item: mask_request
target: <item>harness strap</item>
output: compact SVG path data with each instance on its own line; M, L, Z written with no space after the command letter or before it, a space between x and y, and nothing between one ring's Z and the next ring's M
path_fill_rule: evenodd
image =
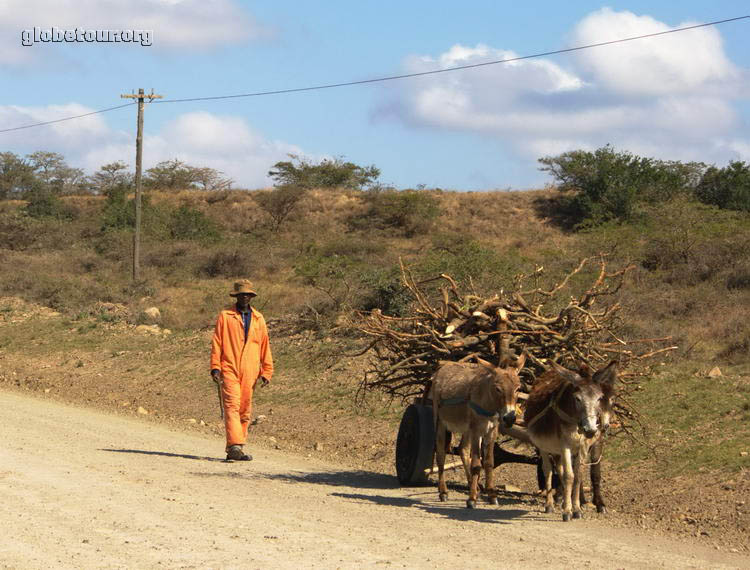
M545 413L551 409L553 411L564 421L575 425L577 421L559 408L558 403L569 384L565 384L561 390L556 394L555 398L550 400L543 410L533 417L526 425L527 430L531 428Z
M467 402L472 409L478 414L485 417L494 417L499 414L496 412L490 412L484 409L477 404L471 401Z
M465 403L468 401L464 398L457 397L455 398L441 399L439 403L441 406L446 405L450 406L453 405L460 405Z
M497 415L497 412L491 412L484 409L477 404L465 398L460 398L455 398L441 399L439 403L440 406L462 405L467 403L472 409L474 411L478 414L485 417L493 417Z

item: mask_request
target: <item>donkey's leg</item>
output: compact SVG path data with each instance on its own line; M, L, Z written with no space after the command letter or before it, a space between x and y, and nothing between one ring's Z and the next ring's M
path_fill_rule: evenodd
M482 451L483 455L482 459L482 463L485 473L485 491L487 495L488 502L493 505L498 505L497 492L494 483L494 447L498 432L497 427L493 427L490 431L483 439Z
M573 457L573 464L574 480L571 498L572 498L572 515L574 519L582 518L580 497L582 488L583 458L587 457L588 453L578 452Z
M545 513L552 513L554 510L554 490L552 486L553 471L551 459L549 454L542 452L541 456L545 482Z
M438 420L436 428L436 445L435 449L436 461L438 469L438 482L439 500L442 502L446 501L448 493L444 472L446 453L446 428L442 421Z
M471 452L471 477L469 493L469 498L467 501L467 508L475 508L478 495L478 487L481 470L481 459L480 438L475 427L471 426L468 436L470 440Z
M468 433L463 433L458 446L459 455L462 462L467 482L467 487L470 487L471 483L470 446L470 438Z
M554 473L552 483L554 487L554 502L562 507L562 503L564 495L564 486L563 482L564 472L564 464L561 455L555 455L552 459L554 462Z
M592 486L593 502L596 507L598 513L606 513L606 506L602 497L601 490L601 463L600 463L603 452L603 442L600 438L592 447L589 454L591 463L590 474Z
M571 497L574 480L574 472L572 452L570 448L565 448L560 458L560 462L563 467L563 475L562 479L563 485L563 521L569 521L571 518L572 510Z

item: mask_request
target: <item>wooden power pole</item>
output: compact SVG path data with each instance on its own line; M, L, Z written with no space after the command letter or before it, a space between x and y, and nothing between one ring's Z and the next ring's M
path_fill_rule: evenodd
M149 102L163 96L154 94L153 91L149 94L145 94L142 88L138 90L138 94L123 94L120 98L127 98L138 99L136 150L135 193L135 226L133 246L133 254L132 277L133 281L140 281L140 246L141 212L142 174L143 119L144 109L144 99L148 98Z

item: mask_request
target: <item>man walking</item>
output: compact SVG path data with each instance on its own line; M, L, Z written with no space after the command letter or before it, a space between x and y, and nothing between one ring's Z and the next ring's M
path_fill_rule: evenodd
M262 314L250 306L251 299L257 295L251 282L245 279L235 282L230 296L235 297L237 303L234 307L221 311L218 317L212 341L211 356L211 378L221 387L220 391L223 405L226 434L226 460L243 460L248 461L253 458L243 451L252 415L252 399L255 386L260 379L262 386L266 386L271 380L273 373L273 363L266 324Z

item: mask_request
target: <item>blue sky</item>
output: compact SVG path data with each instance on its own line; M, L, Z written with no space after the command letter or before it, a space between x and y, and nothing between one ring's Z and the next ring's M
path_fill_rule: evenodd
M268 185L267 170L292 152L314 160L336 156L380 167L382 181L403 188L419 185L461 190L541 187L550 179L538 170L537 157L579 148L593 149L608 143L647 156L724 164L731 159L750 160L750 20L609 47L421 78L319 91L230 100L148 105L145 118L145 167L172 157L225 171L241 187L256 188ZM443 1L313 2L293 1L173 0L9 0L0 4L0 129L82 113L123 103L118 95L142 87L172 98L200 97L300 87L434 69L541 52L750 14L747 2L504 2L474 1L465 6ZM44 149L63 153L71 164L91 172L108 161L134 162L135 108L127 108L84 119L0 135L0 150L21 154ZM35 28L152 29L154 45L41 43L21 47L21 30Z

